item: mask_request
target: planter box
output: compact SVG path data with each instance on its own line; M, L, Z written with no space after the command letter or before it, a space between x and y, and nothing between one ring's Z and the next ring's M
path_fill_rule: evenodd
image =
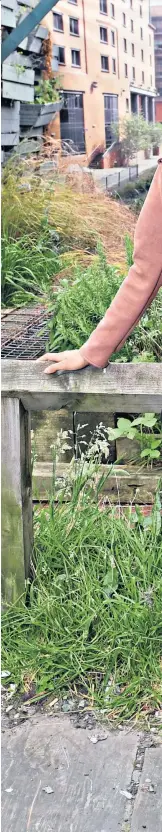
M2 0L1 9L1 26L7 28L15 28L16 26L16 0Z
M57 113L61 111L62 105L62 101L59 101L52 104L47 104L41 105L37 104L31 105L30 104L26 106L21 105L20 112L20 121L21 127L25 126L38 127L42 127L50 123L54 118Z
M9 64L4 61L2 68L2 94L3 98L18 101L24 101L28 102L34 100L34 71L30 69L26 69L23 71L18 72L14 65Z
M7 132L9 133L2 133L1 136L1 144L3 148L8 147L15 147L18 145L19 141L19 132L15 133Z
M7 132L11 133L19 131L20 117L20 104L19 102L15 102L12 106L4 106L2 100L1 115L1 132L2 134Z

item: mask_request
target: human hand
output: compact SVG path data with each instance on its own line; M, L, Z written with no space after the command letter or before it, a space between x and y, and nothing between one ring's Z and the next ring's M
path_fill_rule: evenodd
M60 353L47 353L38 359L37 358L37 363L43 363L52 362L49 367L47 367L44 371L45 374L52 374L58 371L67 371L65 372L79 370L87 366L88 364L87 360L81 354L79 349L77 350L73 350L67 351Z

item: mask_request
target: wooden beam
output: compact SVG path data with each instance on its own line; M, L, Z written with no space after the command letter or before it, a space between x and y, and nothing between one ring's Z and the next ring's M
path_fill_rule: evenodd
M64 373L46 376L43 371L45 366L32 361L12 361L2 360L2 395L20 398L26 410L35 411L51 409L58 410L63 407L74 411L89 412L130 412L135 413L146 412L160 412L162 408L162 366L158 364L126 364L109 364L105 370L96 370L91 367L72 374Z
M152 471L142 470L141 469L126 463L126 467L115 464L112 471L112 466L106 465L99 465L99 473L105 476L107 471L110 473L100 492L109 500L111 504L123 505L132 503L135 504L149 505L154 503L155 494L157 490L159 482L162 476L162 469L155 469ZM52 490L53 478L53 465L49 462L39 462L37 461L34 466L33 475L33 500L48 502ZM60 487L68 476L70 477L70 468L68 463L64 462L56 464L56 475Z
M18 398L2 399L2 419L1 423L2 445L2 592L4 600L10 603L20 596L25 591L25 578L29 577L29 564L32 548L32 522L30 448L29 442L30 432L29 418Z

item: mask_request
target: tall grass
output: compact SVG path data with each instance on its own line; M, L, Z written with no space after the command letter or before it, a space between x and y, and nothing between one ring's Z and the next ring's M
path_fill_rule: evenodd
M24 601L7 610L3 615L2 628L2 656L3 666L10 670L11 678L23 691L26 677L34 681L37 692L52 692L58 696L80 688L89 702L102 709L114 719L126 720L136 714L157 708L161 699L160 687L162 678L161 655L162 636L161 623L162 583L162 536L160 499L157 494L151 519L143 518L138 508L133 518L129 510L126 518L116 516L115 510L100 508L98 500L101 486L93 463L82 457L79 463L73 463L70 478L60 493L55 482L58 503L54 504L54 492L49 500L49 507L35 511L35 549L36 577L30 593L30 606L26 607ZM68 492L71 502L63 502Z

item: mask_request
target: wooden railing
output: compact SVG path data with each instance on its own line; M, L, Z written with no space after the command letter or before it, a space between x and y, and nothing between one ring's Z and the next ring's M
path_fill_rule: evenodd
M25 580L30 576L30 566L33 542L31 453L30 444L30 415L31 411L58 410L65 408L72 411L110 413L114 412L133 413L152 412L159 413L162 409L162 366L157 364L118 365L110 364L106 370L95 370L91 368L71 374L44 375L42 365L27 361L13 361L3 360L2 365L2 510L2 586L3 592L8 601L13 600L24 591Z

